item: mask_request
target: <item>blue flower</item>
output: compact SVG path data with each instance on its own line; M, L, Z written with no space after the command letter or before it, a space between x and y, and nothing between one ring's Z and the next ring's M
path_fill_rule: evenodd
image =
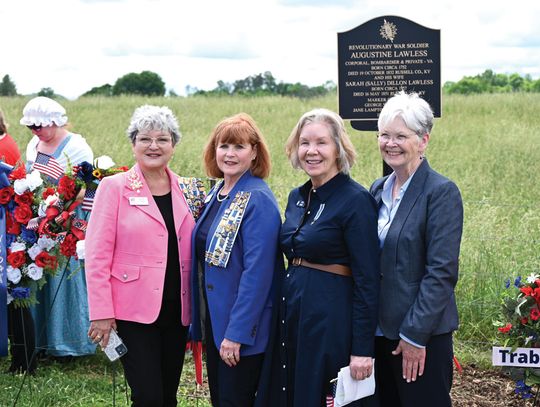
M505 281L505 288L507 289L509 288L511 283L509 278L508 277Z
M28 298L30 295L30 289L27 287L14 287L16 288L11 289L11 294L14 299L21 299Z
M38 238L36 233L32 230L30 230L25 227L21 225L21 233L22 239L28 243L28 244L32 245L36 242Z
M521 276L519 276L515 279L514 284L514 286L517 288L519 288L521 283Z
M77 178L81 179L86 182L89 182L93 180L93 176L92 173L94 169L92 164L91 164L86 161L83 162L79 164L78 163Z
M6 247L12 246L10 245L16 240L17 236L17 235L7 233L6 236Z
M531 388L531 386L526 385L526 383L522 380L517 380L516 382L516 386L515 393L523 399L528 399L532 397Z

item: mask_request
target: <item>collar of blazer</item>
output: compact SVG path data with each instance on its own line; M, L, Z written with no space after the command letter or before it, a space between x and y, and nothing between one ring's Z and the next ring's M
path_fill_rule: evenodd
M422 193L424 189L424 185L430 170L430 166L425 158L416 171L405 193L393 220L383 246L383 252L390 250L391 252L396 254L397 246L397 239L393 237L397 237L402 229L406 219L414 206L418 198ZM382 182L377 191L376 196L377 203L380 204L383 183Z
M129 171L125 173L125 186L123 196L127 199L134 197L146 197L148 200L148 205L138 205L134 206L158 221L163 225L165 225L162 215L146 183L138 164L135 164ZM171 171L167 166L166 169L170 180L171 188L171 198L173 202L173 212L176 230L179 230L181 224L185 216L189 214L190 212L185 199L178 185L178 176Z

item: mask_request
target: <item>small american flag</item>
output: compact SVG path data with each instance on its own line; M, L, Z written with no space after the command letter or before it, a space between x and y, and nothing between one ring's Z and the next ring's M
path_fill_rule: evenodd
M38 152L36 159L32 167L37 170L41 173L50 177L56 180L60 178L64 174L64 170L59 164L52 156Z
M96 192L96 189L86 189L86 190L83 201L81 205L82 210L87 211L91 211L93 206L95 196Z
M331 394L328 394L326 397L326 407L334 407L334 400L336 392L337 386L337 378L330 381L331 389Z

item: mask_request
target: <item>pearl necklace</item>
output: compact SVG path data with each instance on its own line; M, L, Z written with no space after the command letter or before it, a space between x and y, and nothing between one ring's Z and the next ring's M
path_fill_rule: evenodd
M220 194L218 193L216 197L216 200L221 203L222 202L226 199L228 198L228 194L223 196L223 198L220 198Z

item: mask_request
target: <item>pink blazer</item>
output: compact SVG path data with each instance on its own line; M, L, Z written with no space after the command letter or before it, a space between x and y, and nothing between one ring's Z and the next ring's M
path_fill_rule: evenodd
M160 312L163 293L167 255L168 232L164 221L139 168L136 164L130 171L104 178L98 187L86 234L85 252L85 264L90 320L95 320L112 318L150 324L156 320ZM177 176L167 168L171 184L171 190L174 219L178 240L181 280L182 325L186 326L190 324L191 314L190 276L191 272L191 234L195 223L178 183Z

